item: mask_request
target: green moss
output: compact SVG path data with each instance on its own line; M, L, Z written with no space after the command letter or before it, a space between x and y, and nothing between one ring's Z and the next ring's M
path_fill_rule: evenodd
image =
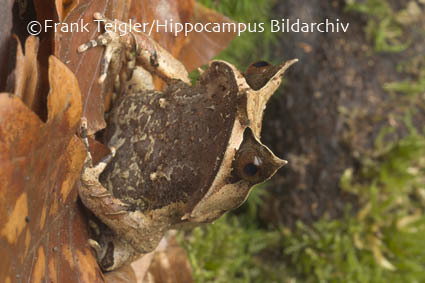
M300 223L294 231L284 230L281 246L290 260L289 265L296 271L292 275L303 279L307 282L425 282L425 243L422 239L425 232L425 218L423 214L425 202L425 136L419 133L412 127L407 118L406 122L411 133L406 137L390 144L377 143L376 151L381 153L373 162L367 162L359 174L355 178L352 170L347 170L341 181L342 188L358 195L362 206L356 215L350 214L348 208L343 220L330 220L325 217L310 228Z
M410 59L409 61L399 65L398 67L398 71L409 74L411 77L415 77L417 79L410 79L398 82L391 82L384 85L384 89L389 92L396 92L413 97L416 101L421 94L425 93L425 56L421 55Z
M265 189L257 189L248 203L242 215L229 215L208 226L195 229L188 240L182 241L189 252L196 282L290 282L296 282L295 278L302 282L425 282L425 242L423 238L425 231L425 217L423 213L425 206L425 136L416 131L406 117L406 123L410 131L408 136L390 144L378 139L376 145L377 158L372 162L366 161L361 171L356 174L349 168L341 179L341 188L359 196L360 209L354 216L349 206L342 219L331 220L325 217L310 227L300 223L292 230L282 227L280 231L271 231L259 228L255 220L256 210L261 203L261 194L265 193ZM271 264L261 253L269 250L280 250L284 260L280 257Z
M180 241L187 250L193 271L193 275L197 283L198 282L281 282L282 278L286 277L286 270L283 264L274 262L271 264L265 261L261 254L264 251L268 249L280 249L280 233L277 231L269 231L259 228L255 220L250 213L256 213L256 208L261 198L260 196L265 192L263 188L257 188L246 206L246 213L242 215L237 216L230 214L224 216L212 224L194 229L188 238L180 234Z
M409 42L404 37L403 39L404 29L402 21L400 19L403 12L396 13L386 0L367 0L363 1L355 0L346 0L347 3L346 8L347 11L355 11L366 15L367 19L367 23L365 31L368 38L373 41L375 50L379 52L400 52L409 47Z

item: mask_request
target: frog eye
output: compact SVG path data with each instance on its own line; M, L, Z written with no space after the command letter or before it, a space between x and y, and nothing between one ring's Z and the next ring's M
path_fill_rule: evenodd
M238 157L236 161L236 171L239 177L247 181L257 183L262 181L263 177L263 161L261 157L257 153L253 151L243 151Z

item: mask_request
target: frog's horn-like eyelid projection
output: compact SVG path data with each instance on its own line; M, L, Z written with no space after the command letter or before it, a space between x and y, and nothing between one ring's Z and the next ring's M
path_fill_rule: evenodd
M255 134L257 138L260 138L262 121L263 116L264 112L267 102L274 93L278 88L282 81L283 75L288 68L298 61L298 59L294 59L287 61L276 67L276 73L272 76L270 78L264 86L257 90L251 88L248 92L247 109L248 118L251 122L251 128Z
M260 137L263 114L267 102L280 85L282 81L283 75L288 68L298 61L298 59L293 59L276 66L269 65L274 73L266 72L268 73L263 75L266 76L268 80L258 89L253 89L249 84L243 74L232 65L227 62L219 60L215 60L210 63L210 67L214 64L222 64L228 66L234 74L236 80L236 84L240 92L247 92L247 100L246 115L252 130L258 139Z

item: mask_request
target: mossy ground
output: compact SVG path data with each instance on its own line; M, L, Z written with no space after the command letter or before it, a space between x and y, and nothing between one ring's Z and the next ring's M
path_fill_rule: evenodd
M291 227L266 221L259 217L259 211L272 204L264 203L268 193L267 188L256 188L247 203L235 213L229 214L211 225L196 229L182 241L188 251L195 278L199 282L425 282L425 140L423 119L425 95L425 69L424 42L416 39L425 34L424 23L417 13L425 11L425 7L417 1L366 0L345 0L343 13L361 21L362 31L370 48L367 55L370 60L396 60L399 80L381 82L381 90L385 99L382 108L389 112L383 120L378 114L368 115L340 106L340 116L347 120L346 140L356 144L348 146L350 158L355 159L352 165L342 168L337 186L340 191L355 197L356 203L345 202L345 212L338 217L330 216L325 210L318 219L307 224L294 220L296 224ZM235 40L230 48L218 57L243 67L260 58L259 54L271 55L262 51L277 42L272 33L254 33L241 36ZM219 1L205 0L200 2L236 20L267 22L273 6L273 1ZM370 146L361 146L357 142L365 125L372 125L375 132Z

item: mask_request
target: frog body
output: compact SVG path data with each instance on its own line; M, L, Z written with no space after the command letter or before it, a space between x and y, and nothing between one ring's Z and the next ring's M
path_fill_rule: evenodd
M104 270L112 270L155 248L166 232L171 229L190 227L214 221L226 212L240 206L247 198L253 186L271 178L286 161L279 159L260 141L261 123L264 109L267 101L280 84L283 73L297 60L292 60L278 66L272 66L265 63L253 64L245 75L241 73L232 65L223 61L212 61L194 86L190 84L184 66L150 38L143 37L149 44L140 44L137 34L130 38L119 38L113 35L103 34L100 40L83 45L79 51L84 51L99 44L106 45L105 63L118 66L110 52L116 54L136 49L136 58L130 57L130 61L142 60L146 69L164 79L168 85L163 91L156 91L151 87L129 87L130 81L120 86L124 91L115 102L111 111L105 135L105 142L112 148L113 156L98 166L85 165L82 175L82 185L79 192L82 202L103 224L91 245L95 248L99 263ZM129 78L137 78L133 72L136 68L131 67ZM100 78L105 79L106 67ZM96 18L109 20L98 14ZM145 50L140 46L152 46Z

